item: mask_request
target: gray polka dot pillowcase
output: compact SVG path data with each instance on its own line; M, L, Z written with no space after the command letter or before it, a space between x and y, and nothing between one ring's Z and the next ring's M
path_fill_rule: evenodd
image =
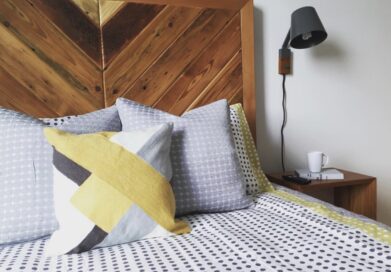
M35 239L52 233L57 227L57 221L55 217L53 205L53 177L51 164L52 160L52 149L45 139L43 133L43 128L47 126L45 122L56 126L60 129L75 133L92 133L102 131L121 131L121 123L116 108L112 107L76 117L66 117L42 121L24 114L0 107L0 217L0 245L9 243L20 242Z
M227 100L221 100L213 103L190 111L179 117L120 97L116 103L124 131L130 131L160 124L166 122L174 122L174 128L172 138L171 157L174 173L171 183L176 198L177 210L177 215L196 213L202 213L223 212L246 208L251 204L251 200L247 195L242 170L239 163L231 130L229 106Z

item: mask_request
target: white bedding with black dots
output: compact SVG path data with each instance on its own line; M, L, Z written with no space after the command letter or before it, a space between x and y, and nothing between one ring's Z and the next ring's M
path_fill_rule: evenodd
M276 271L336 271L372 271L387 272L391 271L391 247L373 239L359 230L333 221L315 213L308 209L268 193L255 197L255 204L247 209L226 213L198 215L184 217L192 226L192 233L187 235L151 239L90 251L82 254L66 255L47 259L43 255L47 238L0 248L0 271L143 271L147 272L160 271Z

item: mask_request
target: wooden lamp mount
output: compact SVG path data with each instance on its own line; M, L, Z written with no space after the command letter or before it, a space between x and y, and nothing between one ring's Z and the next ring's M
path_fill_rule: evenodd
M291 36L291 30L289 29L281 48L279 51L279 63L278 61L279 69L279 74L282 75L288 75L292 74L292 52L289 48L289 44Z
M288 75L292 74L292 53L290 49L288 48L281 48L279 51L279 74L284 75Z

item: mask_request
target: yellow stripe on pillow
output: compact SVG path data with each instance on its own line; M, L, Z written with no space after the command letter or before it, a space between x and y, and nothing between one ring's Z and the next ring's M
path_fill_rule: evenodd
M93 174L84 182L70 200L72 204L99 227L108 233L112 231L132 205L132 201L127 197L115 189L109 184L103 180L99 179L96 175ZM133 185L129 183L129 187Z

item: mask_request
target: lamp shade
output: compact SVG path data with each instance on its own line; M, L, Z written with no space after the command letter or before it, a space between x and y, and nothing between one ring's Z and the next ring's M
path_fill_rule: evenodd
M301 49L308 48L316 45L322 42L327 38L327 34L317 13L315 8L307 6L308 7L303 7L293 12L291 17L290 42L290 46L294 48Z

